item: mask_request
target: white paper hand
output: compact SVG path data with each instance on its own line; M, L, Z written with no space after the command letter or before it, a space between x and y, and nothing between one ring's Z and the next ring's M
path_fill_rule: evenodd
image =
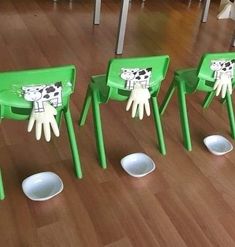
M139 112L139 119L141 119L142 121L144 114L144 108L148 117L149 115L150 117L150 109L149 102L150 94L148 89L144 89L137 85L136 85L134 89L132 90L127 103L126 110L128 111L132 104L132 118L134 118L137 112L137 108Z
M226 92L229 92L227 93L232 94L232 85L231 76L225 73L221 74L220 76L215 82L213 89L216 90L216 96L217 96L221 93L222 98L224 98L226 96Z
M42 131L42 127L43 128L44 134L44 136L47 142L49 142L51 138L51 128L52 128L54 135L58 137L59 135L59 129L56 121L54 116L58 113L57 112L55 108L48 103L47 102L43 102L45 111L43 112L39 112L35 113L34 110L33 108L33 110L30 117L28 125L28 132L31 132L35 122L35 132L36 140L40 140Z

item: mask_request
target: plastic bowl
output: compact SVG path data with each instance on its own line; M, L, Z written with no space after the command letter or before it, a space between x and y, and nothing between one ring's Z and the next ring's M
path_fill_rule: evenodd
M28 198L35 201L44 201L49 199L55 196L60 193L63 189L63 183L59 176L52 172L41 172L28 177L22 182L22 187L23 191Z
M220 135L213 135L209 136L204 139L204 143L210 152L216 155L223 155L231 151L233 148L232 144L224 137Z
M141 177L145 176L155 170L156 167L154 162L153 161L150 157L143 153L134 153L129 155L128 155L123 158L122 157L121 164L122 166L125 171L130 175L134 177Z

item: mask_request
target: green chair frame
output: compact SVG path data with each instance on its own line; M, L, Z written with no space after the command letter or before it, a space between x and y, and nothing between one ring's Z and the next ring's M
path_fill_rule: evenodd
M26 101L22 95L22 86L41 85L49 85L58 82L62 82L62 106L56 107L57 113L56 120L59 126L60 126L62 115L64 116L68 134L75 170L75 173L78 178L82 178L82 174L79 155L74 131L72 119L69 107L70 96L73 92L75 87L76 67L72 65L65 66L45 68L20 71L16 71L0 72L0 119L24 120L28 120L30 116L32 109L32 102ZM0 195L4 195L3 188L0 188ZM2 183L0 181L0 186Z
M100 166L105 169L107 166L105 150L100 112L100 105L106 103L110 100L121 101L126 101L130 95L130 91L125 88L125 81L120 76L122 68L152 68L152 72L150 80L150 85L151 103L158 140L160 148L160 152L164 155L166 154L166 150L162 127L157 99L157 95L159 91L162 80L164 79L168 68L169 61L169 57L165 55L160 56L143 57L129 58L117 58L110 60L106 74L92 76L88 87L79 122L79 126L84 126L90 106L92 105L94 126L96 138L96 143Z
M202 91L208 93L208 94L203 104L207 101L207 105L214 94L213 86L215 81L213 72L210 68L211 62L213 60L218 60L223 59L230 60L235 58L235 52L226 52L224 53L208 53L203 55L199 64L198 68L189 68L175 71L173 80L160 107L160 114L163 115L170 100L176 88L178 92L178 98L180 117L183 137L184 141L184 145L187 150L191 151L192 149L191 139L190 132L187 109L186 100L186 95L191 94L197 91ZM233 106L231 96L227 93L225 97L229 120L232 138L235 138L235 126ZM233 85L235 82L233 80Z

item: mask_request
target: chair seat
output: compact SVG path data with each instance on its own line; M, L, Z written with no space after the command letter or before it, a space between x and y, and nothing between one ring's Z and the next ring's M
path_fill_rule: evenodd
M91 77L91 82L90 87L91 85L92 89L97 91L99 96L99 102L101 103L105 103L108 99L109 87L107 87L106 79L106 75L104 74L100 74L102 75L96 75Z
M103 74L101 75L96 75L91 77L91 84L92 90L96 90L98 92L99 98L99 103L105 103L110 99L114 100L121 101L127 100L130 94L130 91L128 90L118 89L114 89L119 93L114 93L112 95L111 90L112 92L115 90L113 89L111 89L108 85L107 87L106 76L107 75Z
M196 90L197 85L198 83L197 68L191 68L189 69L183 69L177 70L175 71L175 75L177 79L177 81L184 82L185 84L186 93L190 93Z
M97 88L99 90L101 90L106 87L107 87L106 84L106 75L104 74L100 75L96 75L91 77L92 87L93 89L94 87Z

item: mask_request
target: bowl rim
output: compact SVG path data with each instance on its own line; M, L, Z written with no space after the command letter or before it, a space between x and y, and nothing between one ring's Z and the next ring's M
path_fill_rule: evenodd
M45 201L49 199L50 199L58 194L62 191L64 187L62 179L55 173L50 171L44 171L46 172L41 172L33 174L25 178L22 182L22 189L25 195L30 199L34 201ZM56 178L59 184L59 190L55 193L49 196L43 197L35 197L31 196L28 192L26 188L27 183L29 183L32 178L37 177L42 175L44 174L49 174Z
M214 135L210 135L204 138L203 141L208 150L212 153L216 155L224 155L233 150L233 146L231 142L228 139L221 135L215 134ZM229 148L225 151L217 151L210 147L212 146L209 144L214 142L210 141L212 142L207 142L211 139L213 139L214 138L218 138L223 142L227 144L228 144Z
M154 171L156 169L156 165L154 161L153 161L151 157L146 154L142 152L135 152L137 153L132 153L127 155L122 158L120 162L122 167L130 176L139 178L142 177L143 177ZM137 175L138 174L134 174L128 170L125 164L125 160L131 157L132 156L137 156L139 155L149 160L151 165L152 165L152 168L148 171L145 173Z

